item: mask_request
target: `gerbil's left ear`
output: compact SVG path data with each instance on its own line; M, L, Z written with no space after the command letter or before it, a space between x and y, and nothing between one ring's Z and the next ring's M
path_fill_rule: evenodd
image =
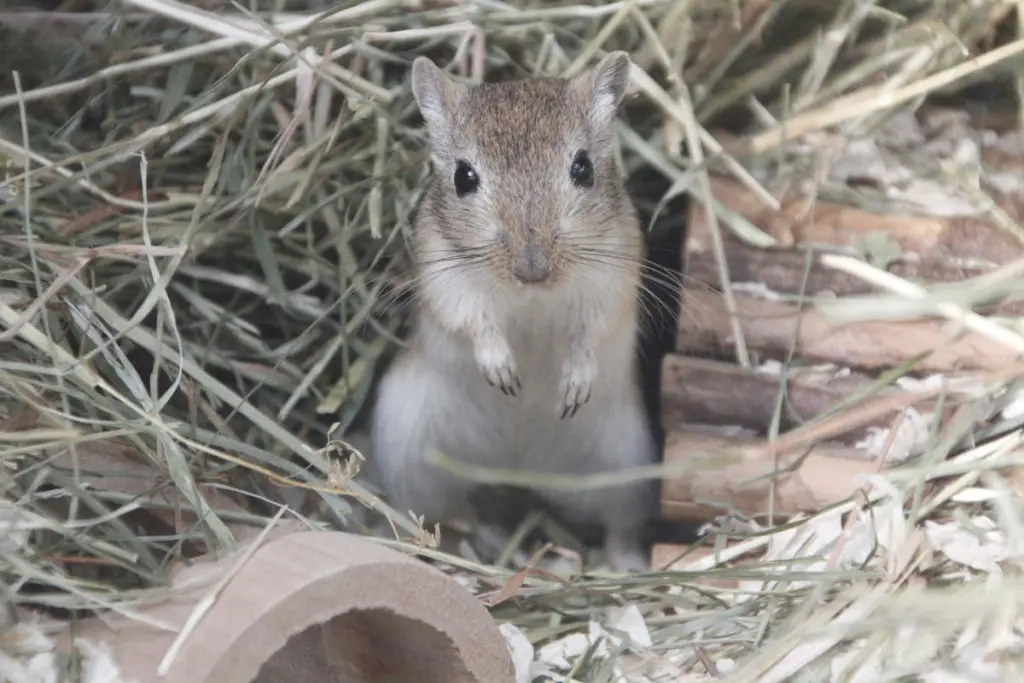
M629 86L631 63L629 55L623 51L615 51L608 54L593 67L575 77L574 85L581 90L588 103L588 112L594 126L598 128L605 128L612 123L617 114L618 108Z
M453 109L457 108L466 91L465 87L452 79L427 57L419 56L413 62L411 73L411 85L414 98L425 121L433 145L443 147L451 134L452 120L451 116Z

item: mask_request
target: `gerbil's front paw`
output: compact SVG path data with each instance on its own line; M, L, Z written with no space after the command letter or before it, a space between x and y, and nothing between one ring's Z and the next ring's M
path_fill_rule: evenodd
M561 387L562 397L558 407L562 419L574 416L582 405L589 401L597 374L597 365L596 360L590 351L581 349L572 354L564 366Z
M515 396L521 388L513 353L507 343L499 337L495 336L488 340L487 343L478 345L476 349L476 360L479 367L489 384L498 388L506 395Z

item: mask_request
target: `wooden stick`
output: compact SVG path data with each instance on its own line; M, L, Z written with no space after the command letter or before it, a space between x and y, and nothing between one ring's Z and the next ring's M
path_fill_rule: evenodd
M1017 354L1005 345L977 333L964 334L954 324L941 320L842 322L814 310L801 311L796 305L765 299L747 293L736 293L737 309L747 347L770 357L786 357L792 345L796 356L819 362L829 362L846 367L879 370L903 363L920 354L928 354L914 367L918 372L947 372L955 370L996 370L1016 362ZM686 314L680 317L677 352L705 354L729 350L734 344L731 325L721 294L706 290L686 289Z
M783 248L804 245L850 246L852 237L863 237L880 231L899 244L903 252L915 254L923 263L948 264L954 259L975 268L984 268L1007 263L1021 257L1024 248L1015 238L985 219L976 217L948 217L881 214L819 200L793 191L781 198L781 210L773 211L741 183L716 177L711 182L712 195L729 209L741 215L778 241L778 246ZM710 239L707 225L701 216L703 207L691 205L687 244L688 250L705 251Z
M966 333L943 320L842 322L809 307L803 311L773 294L848 296L876 291L871 284L856 276L825 265L820 255L809 256L799 245L842 251L850 248L854 240L881 231L900 246L900 257L887 268L892 274L915 281L948 282L981 275L1024 256L1024 246L1006 231L982 219L879 215L794 194L783 198L779 212L768 209L754 194L738 183L717 179L711 184L714 198L773 237L782 246L763 249L745 243L727 233L726 252L742 331L748 350L778 359L792 351L802 358L849 367L876 370L905 362L920 354L929 354L916 370L941 372L999 368L1017 357L1004 346L975 333ZM703 208L695 204L691 206L685 250L688 283L683 298L677 350L706 356L734 350L734 330L726 311L710 228ZM1003 315L1024 315L1024 302L994 303L983 307Z
M859 485L858 477L879 471L879 463L865 459L862 453L851 448L823 445L771 455L771 447L762 439L741 439L677 430L669 432L664 449L664 462L669 465L689 459L740 454L741 461L730 466L697 471L681 478L665 480L662 485L661 504L662 518L688 522L705 522L729 510L752 516L772 513L782 518L801 512L811 512L844 500L855 493Z
M734 283L757 283L774 292L811 295L827 291L839 296L872 292L870 285L849 274L838 272L813 260L808 271L806 251L797 247L825 248L832 252L852 249L854 241L880 232L899 245L901 255L889 268L890 272L906 279L933 282L951 282L979 275L1024 256L1024 246L1005 231L985 220L966 217L949 218L883 215L792 194L782 198L780 211L773 211L748 189L737 182L714 179L711 185L714 197L730 210L742 216L777 241L777 247L762 249L744 243L727 231L725 235L729 272ZM690 207L685 249L688 278L718 289L721 285L712 249L712 237L703 207L694 202Z
M664 424L675 427L683 423L696 423L712 425L735 425L764 434L772 423L781 387L780 375L741 367L728 363L669 354L662 360L661 415ZM785 431L816 417L873 384L873 379L855 373L840 375L811 368L791 368L786 375L785 398L782 407L780 429ZM867 426L885 427L890 423L891 415L875 417L843 436L848 444L862 437ZM887 387L877 395L897 393L893 387Z

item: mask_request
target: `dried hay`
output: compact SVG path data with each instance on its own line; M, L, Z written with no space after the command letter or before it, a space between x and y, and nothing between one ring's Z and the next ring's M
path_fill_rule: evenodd
M613 46L634 54L638 96L620 136L627 170L652 168L672 182L670 193L706 198L708 167L734 175L770 203L787 183L811 184L819 194L877 210L923 205L935 210L979 210L982 186L913 141L880 145L875 134L929 97L956 98L969 87L1002 78L1024 98L1024 80L1012 70L1024 46L1014 19L1018 5L1002 1L644 0L589 4L376 0L257 13L213 0L189 5L170 0L75 3L74 12L0 12L0 24L12 39L0 51L0 150L9 161L0 216L0 428L4 597L12 618L32 606L58 618L103 608L127 612L158 593L168 563L232 545L289 506L286 517L372 534L369 506L388 512L393 544L441 562L493 605L526 682L534 675L557 680L772 681L1021 681L1021 586L1018 580L1024 525L1011 483L998 468L1021 462L1016 369L981 385L968 408L934 422L924 456L895 474L866 481L864 498L775 529L734 527L709 538L716 552L677 571L625 578L598 574L579 577L572 553L531 554L511 546L498 567L440 552L415 519L388 508L352 477L360 458L349 430L363 410L374 368L390 347L402 318L389 293L406 266L405 236L424 170L421 138L406 80L410 59L423 52L461 65L467 75L572 71ZM24 626L0 636L0 678L46 681L46 642ZM879 287L955 317L963 311L859 261L845 266ZM754 118L736 138L718 143L705 126L740 112ZM758 229L716 206L719 225L764 245ZM1019 332L978 315L970 323L1020 348ZM860 297L838 313L864 317L891 297ZM882 191L855 190L847 181L867 168ZM880 160L895 159L902 169L893 182ZM672 152L685 140L691 160Z

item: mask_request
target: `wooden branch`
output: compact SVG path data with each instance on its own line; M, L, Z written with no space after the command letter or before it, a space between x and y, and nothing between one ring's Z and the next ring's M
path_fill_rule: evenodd
M854 276L822 265L817 254L808 255L807 248L834 252L851 250L853 240L880 231L899 244L900 256L887 270L914 281L951 282L984 274L1024 256L1024 244L1000 228L981 219L881 215L796 195L784 197L779 212L763 206L754 194L738 183L717 179L712 182L712 192L720 202L778 240L780 247L758 248L745 243L723 229L728 264L745 340L752 354L780 358L792 348L797 357L849 367L875 370L903 363L920 354L930 354L916 370L935 371L994 369L1014 360L1016 355L1004 346L975 333L965 334L942 319L853 322L836 320L807 305L803 311L775 294L811 297L820 294L843 296L878 292L875 288ZM721 283L704 206L691 204L685 249L687 277L680 318L677 350L693 354L712 355L732 350L735 340L720 290ZM1024 315L1024 302L993 302L976 310L1004 315Z
M744 243L729 234L725 234L726 255L731 281L735 283L758 283L773 292L809 296L825 293L843 296L871 294L878 291L855 276L826 267L814 258L808 265L808 256L804 251L793 248L777 248L763 249ZM959 265L952 259L944 262L933 255L930 260L920 261L912 255L904 253L904 258L889 265L888 271L909 281L952 282L990 272L997 264L982 268L977 261L967 265ZM700 283L717 289L721 287L718 267L709 244L701 243L699 235L686 246L687 279L692 283ZM1024 302L1012 302L977 307L979 313L986 310L1004 315L1019 315L1024 313ZM702 218L690 224L697 230L706 229L706 221ZM834 253L840 245L828 250Z
M664 450L664 462L670 465L698 458L741 455L741 461L725 467L700 470L675 479L667 479L662 483L661 504L662 518L688 522L704 522L730 510L752 517L771 512L782 518L801 512L815 511L846 499L857 491L859 476L879 471L879 463L865 459L862 453L846 447L822 445L780 453L775 457L767 443L759 439L740 439L676 430L669 433Z
M808 268L807 248L832 252L850 252L855 241L880 232L899 245L900 255L887 270L906 279L930 282L951 282L980 275L1024 256L1024 245L1001 228L982 219L882 215L797 195L784 196L778 213L765 206L750 190L732 181L714 179L711 188L716 199L778 241L778 247L763 249L746 244L723 228L729 272L733 283L756 283L773 292L808 296L826 292L839 296L872 293L873 288L856 277L827 268L812 257ZM720 290L721 284L705 207L697 201L690 205L685 251L687 280ZM1018 315L1024 312L1024 302L998 306L1000 314ZM1018 207L1006 198L1004 209L1016 214Z
M663 359L661 385L661 416L664 424L675 427L687 422L713 425L736 425L764 434L772 424L780 391L780 376L721 362L669 354ZM780 429L786 431L824 413L873 384L873 379L855 373L838 376L810 368L791 368L786 377L785 400L782 405ZM871 420L844 435L844 441L850 443L863 437L865 428L889 426L891 416L882 416ZM895 389L887 387L877 395L897 393Z
M903 264L907 276L936 281L947 281L949 272L976 274L1024 256L1024 244L987 220L973 217L943 217L886 215L822 201L794 193L783 196L778 213L767 207L748 189L735 181L713 178L710 186L714 197L730 210L739 214L778 241L779 249L802 246L850 247L852 238L861 238L880 231L899 244L904 255L914 255ZM706 220L706 210L700 202L690 204L686 255L711 254L710 229ZM792 252L802 259L802 253Z
M920 354L928 354L914 367L918 372L946 372L956 370L996 370L1016 361L1017 355L1012 349L983 335L959 332L955 326L944 320L842 322L812 309L802 312L794 305L737 292L737 310L747 347L770 357L785 358L792 344L796 356L818 362L828 362L847 367L880 370L908 361ZM689 288L686 293L686 313L680 318L677 351L702 355L731 349L735 342L724 300L720 293Z

